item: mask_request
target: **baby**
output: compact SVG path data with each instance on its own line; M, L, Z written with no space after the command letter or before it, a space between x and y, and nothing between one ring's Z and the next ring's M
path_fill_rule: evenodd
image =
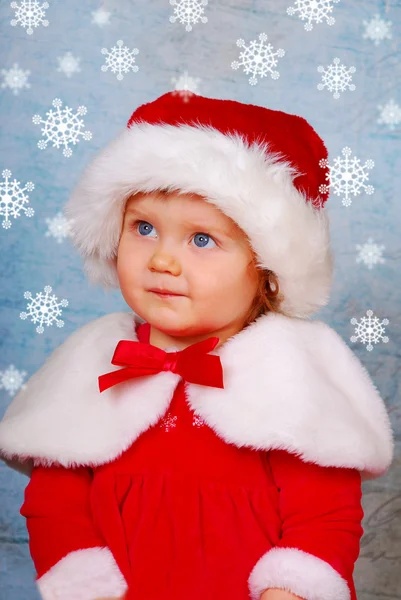
M386 407L367 372L338 334L323 322L309 317L328 303L333 271L325 188L327 169L318 165L328 155L322 140L304 118L261 107L192 95L186 103L179 94L168 93L136 109L125 128L86 168L65 209L72 221L73 241L84 259L84 272L92 283L120 289L130 311L107 314L81 327L64 341L12 401L0 425L0 455L6 463L30 477L20 512L26 519L38 590L44 600L188 600L356 600L353 572L363 534L362 481L383 475L393 460L394 439Z

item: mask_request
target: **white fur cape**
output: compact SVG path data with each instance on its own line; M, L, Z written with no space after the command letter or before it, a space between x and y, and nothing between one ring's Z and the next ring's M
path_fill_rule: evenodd
M381 476L392 463L394 447L393 434L386 407L367 371L356 356L337 333L322 321L313 321L271 313L260 317L248 327L230 338L212 354L220 355L223 369L224 389L186 383L186 394L190 407L226 442L259 450L284 449L297 454L306 461L321 465L356 468L361 471L363 480ZM167 411L180 376L170 371L132 379L99 393L97 376L121 368L110 364L118 340L124 339L137 341L135 322L144 322L133 312L120 312L109 314L90 322L73 333L58 347L13 399L0 424L0 456L14 468L29 475L33 464L98 465L112 461L131 445L140 434L160 419Z

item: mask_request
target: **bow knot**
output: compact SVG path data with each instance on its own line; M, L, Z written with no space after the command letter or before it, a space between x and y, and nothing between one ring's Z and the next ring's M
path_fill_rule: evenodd
M116 347L111 363L125 368L106 373L98 377L99 387L100 392L123 381L137 377L155 374L164 371L171 371L180 375L187 382L214 387L224 388L222 366L220 356L207 354L215 348L219 341L219 337L211 337L207 339L189 346L183 350L174 352L167 352L152 345L130 340L120 340Z

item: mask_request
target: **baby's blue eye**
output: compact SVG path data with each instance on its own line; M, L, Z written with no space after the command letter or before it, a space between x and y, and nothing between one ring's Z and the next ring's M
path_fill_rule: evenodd
M149 229L154 227L149 223L142 220L138 220L133 223L134 230L146 236L150 233ZM202 248L207 247L207 243L211 240L216 245L212 237L205 233L196 233L193 238L200 240L200 245L196 247Z

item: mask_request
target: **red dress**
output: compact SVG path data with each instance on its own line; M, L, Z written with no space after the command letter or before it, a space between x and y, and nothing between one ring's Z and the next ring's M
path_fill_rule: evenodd
M314 594L317 581L320 587L322 600L331 597L331 584L342 578L350 589L335 598L357 600L352 575L362 533L361 480L359 471L334 467L321 467L282 450L259 451L225 442L190 409L185 397L185 382L181 379L175 390L168 412L157 424L144 431L122 455L107 464L69 469L59 466L35 467L26 490L21 513L27 520L31 554L45 599L70 598L69 587L72 578L77 578L71 589L83 589L101 574L93 576L91 549L108 549L125 580L117 593L97 593L97 590L115 589L106 571L105 582L78 597L91 600L105 596L118 597L127 589L127 600L250 600L248 579L257 562L275 546L289 553L262 568L262 580L272 574L277 587L291 586L290 581L296 581ZM138 341L149 343L150 325L144 322L137 327Z

